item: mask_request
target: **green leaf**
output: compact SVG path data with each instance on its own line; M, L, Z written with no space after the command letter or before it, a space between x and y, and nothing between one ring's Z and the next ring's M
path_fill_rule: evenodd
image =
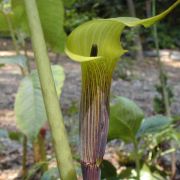
M13 0L11 2L11 12L8 13L10 14L4 14L2 9L2 11L0 11L0 30L1 32L5 31L5 32L9 31L9 28L7 18L7 16L10 20L14 29L14 30L19 29L21 29L22 28L22 24L23 24L23 29L28 29L27 25L28 24L24 22L26 17L25 14L23 0L17 0L19 1ZM26 28L24 28L25 25Z
M167 128L171 124L172 120L165 116L159 115L155 115L157 116L154 116L143 119L143 121L140 128L137 133L137 137L141 137L142 135L149 134L157 133Z
M28 169L28 172L26 178L25 176L25 180L30 180L37 179L37 176L39 172L41 172L45 163L43 162L38 162L40 163L35 163L34 165L29 168L31 169Z
M41 176L41 180L58 180L59 178L59 173L58 168L52 168L50 169L44 173L42 177Z
M78 0L63 0L63 3L65 7L69 8Z
M151 18L145 19L142 20L137 18L131 17L124 17L105 19L98 19L87 22L81 25L74 30L68 37L65 51L70 58L76 61L81 62L89 61L93 60L97 60L101 59L106 61L109 65L112 61L119 60L117 59L127 51L123 49L119 40L122 32L126 25L127 26L132 27L136 26L141 25L148 27L156 22L160 20L176 7L180 2L180 0L178 0L170 7L165 11L159 15L155 16ZM97 45L98 51L97 56L93 57L90 57L91 48L95 44Z
M121 180L126 179L130 179L130 178L132 175L132 168L127 168L126 166L126 169L122 170L120 174L118 176L119 180L120 180L123 179Z
M63 29L64 21L64 10L63 5L61 0L37 0L37 4L39 12L41 22L44 33L45 39L46 41L53 50L58 52L62 52L64 49L64 45L66 37L66 35ZM15 30L20 29L24 31L29 33L29 30L27 22L27 17L25 11L24 3L23 0L12 0L12 13L9 15L12 22L12 24ZM6 19L5 15L1 12L0 13L0 31L7 31L9 30Z
M63 5L61 0L45 0L47 1L41 0L37 0L37 2L40 18L42 25L45 37L45 39L53 50L58 52L62 52L64 49L64 45L66 37L66 35L63 28L64 22L64 10Z
M145 164L144 164L141 170L140 175L140 180L164 180L164 177L163 177L159 174L156 172L152 173L154 172L151 172L150 168Z
M130 142L134 141L137 132L140 126L141 122L144 117L143 111L132 101L124 97L117 97L115 102L110 108L110 121L108 138L109 140L116 139L121 139L125 141Z
M9 138L12 140L20 141L22 137L22 133L21 133L17 131L9 131Z
M39 78L36 70L29 75L23 79L20 85L16 98L15 104L16 122L19 129L26 135L31 139L35 138L37 135L40 129L44 124L47 120L47 118L43 100L40 85ZM61 66L52 66L52 70L58 97L60 97L61 91L63 85L64 79L64 72Z
M147 165L143 165L143 166L140 173L140 180L145 180L143 179L150 180L154 180L154 177L153 177L151 172L148 166Z
M0 65L3 64L1 65L5 64L9 64L18 65L22 67L23 68L27 68L27 58L25 56L21 55L17 55L13 56L0 56Z
M116 169L109 161L105 160L103 160L101 167L101 176L102 180L103 178L107 179L116 177L117 176Z
M8 28L6 20L4 16L1 12L0 10L0 31L2 32L3 31L7 31Z

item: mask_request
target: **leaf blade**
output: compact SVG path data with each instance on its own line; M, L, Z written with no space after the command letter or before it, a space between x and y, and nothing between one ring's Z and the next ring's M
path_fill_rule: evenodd
M16 55L14 56L0 56L0 64L9 64L18 65L22 67L23 68L27 68L27 58L25 56L21 55Z
M39 12L41 22L46 42L55 52L63 52L64 50L66 35L63 28L64 22L64 10L62 1L60 0L49 0L43 1L45 0L36 0ZM27 17L25 12L24 1L22 0L12 0L12 13L7 15L10 17L13 27L15 31L20 29L22 31L28 33L26 34L30 34L30 33L27 21ZM5 15L0 11L0 31L5 31L5 32L9 31L9 30Z
M143 119L143 121L140 128L137 133L137 137L139 137L146 134L153 134L157 132L159 132L168 127L171 123L172 122L171 119L165 116L160 115L157 115L153 116Z
M47 118L44 104L40 86L39 78L37 74L37 71L33 71L32 73L23 79L21 83L16 97L15 106L16 122L19 129L26 135L31 139L34 139L37 135L40 129L47 120ZM63 69L59 66L52 66L52 70L56 88L59 97L61 93L61 89L63 85L64 78L64 74Z
M116 98L116 103L110 106L110 122L108 139L112 139L117 138L115 139L120 139L124 140L128 142L132 142L135 138L141 122L144 116L143 111L132 101L124 97L120 97Z

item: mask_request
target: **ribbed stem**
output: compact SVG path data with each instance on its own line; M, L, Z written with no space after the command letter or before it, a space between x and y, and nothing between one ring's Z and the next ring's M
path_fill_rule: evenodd
M104 156L105 148L107 140L107 136L109 124L109 94L111 82L112 72L114 68L115 62L107 64L107 62L103 60L99 60L97 61L93 61L82 63L81 68L82 66L82 94L81 98L80 119L80 130L81 152L81 157L83 176L83 180L87 180L91 179L96 180L100 179L100 165Z
M82 164L82 169L83 179L86 180L99 180L101 175L101 171L99 166L98 168L96 165L85 164Z

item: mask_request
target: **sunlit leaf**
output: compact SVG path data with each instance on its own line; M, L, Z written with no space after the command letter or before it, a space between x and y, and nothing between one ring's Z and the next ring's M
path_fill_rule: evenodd
M23 0L17 0L19 1L13 0L11 2L11 12L5 15L3 12L3 10L0 11L0 30L1 32L5 31L5 32L9 31L9 27L7 19L7 16L11 22L14 29L14 30L19 29L21 29L23 24L23 30L28 29L27 24L25 21L26 18L24 8Z
M66 35L63 28L64 22L64 10L63 5L61 0L45 0L47 1L41 0L37 0L37 3L41 21L45 37L45 39L53 50L57 51L61 51L60 52L64 50L64 46Z
M122 139L126 141L130 142L134 141L137 132L140 126L142 120L144 116L143 111L132 101L124 97L117 97L115 102L110 108L110 119L109 132L108 139Z
M43 100L41 91L40 86L39 78L37 72L38 71L33 71L32 73L23 79L20 85L16 98L15 104L16 122L19 129L26 135L31 139L35 138L37 135L40 129L44 124L47 120L47 118ZM62 67L58 66L52 66L52 70L55 83L58 96L60 96L64 80L64 73Z
M140 175L140 180L145 180L143 179L149 180L153 180L154 178L152 175L152 174L148 166L146 165L144 165L141 170Z
M143 119L143 121L139 130L137 134L138 138L139 137L146 134L150 134L157 133L163 130L168 127L171 123L172 121L168 117L160 115L155 115L157 116L154 116Z
M141 170L140 175L140 180L164 180L164 177L163 177L159 174L155 172L156 173L152 173L150 169L147 165L144 164Z
M64 50L64 44L66 36L66 35L63 29L64 14L64 10L63 5L61 0L37 0L37 4L39 12L40 18L46 41L54 51L60 51L60 52ZM26 13L25 14L25 9L23 0L12 0L12 13L7 16L9 16L13 26L15 30L20 29L23 31L30 33L29 32ZM2 12L0 10L0 31L9 31L9 30L6 18Z

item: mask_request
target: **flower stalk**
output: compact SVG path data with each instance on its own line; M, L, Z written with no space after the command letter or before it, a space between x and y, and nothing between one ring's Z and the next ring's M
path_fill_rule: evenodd
M111 83L112 73L115 65L115 61L110 65L112 66L107 66L106 60L93 60L93 61L81 63L82 75L82 91L80 113L80 130L81 152L81 162L83 174L83 178L86 180L95 179L93 180L100 179L100 166L104 155L107 138L108 129L109 125L109 95ZM97 54L96 46L92 44L91 56L96 56Z
M28 22L31 34L32 43L35 56L36 64L40 81L44 102L48 119L51 130L54 148L55 150L57 163L61 180L77 180L76 174L73 163L72 155L68 141L67 134L64 124L61 111L60 109L59 102L52 74L52 72L45 42L38 11L37 6L35 0L24 0L25 4L26 13L27 13Z

